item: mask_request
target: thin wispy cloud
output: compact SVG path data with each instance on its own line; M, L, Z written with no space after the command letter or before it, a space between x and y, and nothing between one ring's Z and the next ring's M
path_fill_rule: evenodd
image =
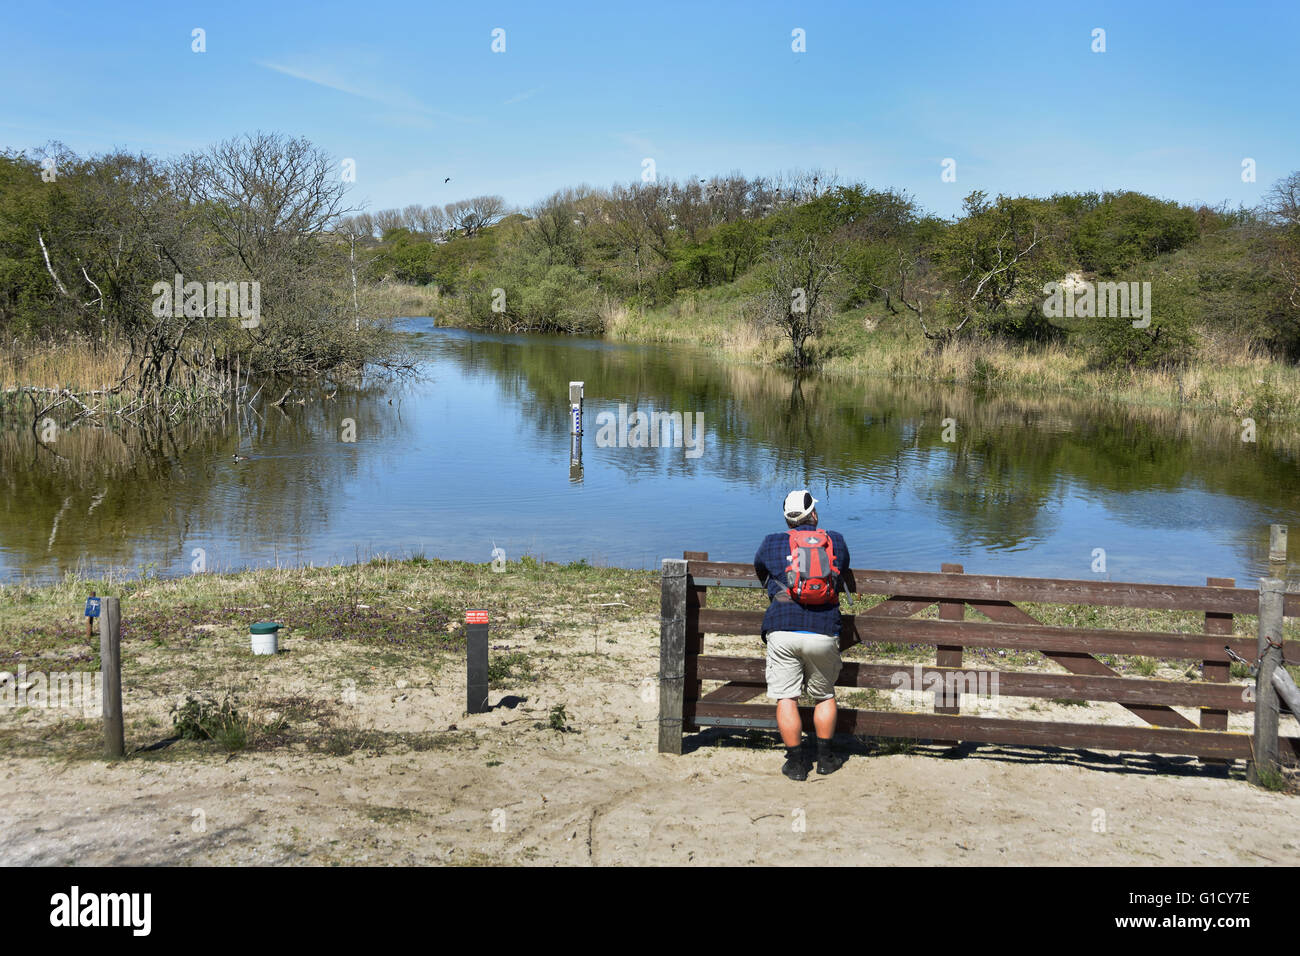
M311 72L283 64L263 61L258 61L258 65L267 69L307 82L352 95L381 102L387 102L384 98L357 88L335 77L329 75L318 70Z
M280 74L315 85L378 103L398 112L427 117L437 117L463 123L480 123L484 120L433 108L401 88L379 84L367 79L356 79L315 63L310 68L283 62L257 61L257 65ZM402 125L421 126L426 124L417 121L412 117L402 120L391 114L385 114L386 118L398 122Z
M538 89L533 89L526 92L518 94L504 101L503 105L510 105L530 98L540 91Z

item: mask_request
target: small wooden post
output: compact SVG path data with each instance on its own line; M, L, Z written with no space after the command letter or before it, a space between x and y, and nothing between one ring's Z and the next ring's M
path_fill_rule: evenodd
M1269 561L1276 563L1280 562L1284 563L1287 559L1288 541L1288 530L1286 525L1280 524L1271 524L1270 530Z
M467 690L467 713L484 713L489 711L488 644L489 619L487 610L466 610Z
M1261 578L1260 582L1257 647L1258 656L1253 743L1253 758L1248 767L1248 778L1251 783L1258 783L1261 769L1276 771L1279 764L1279 710L1277 693L1273 681L1273 671L1282 665L1282 633L1284 605L1284 581L1278 578Z
M684 703L687 584L687 564L685 560L663 559L662 563L659 719L659 733L658 752L681 755Z
M117 597L103 597L101 601L100 624L102 707L105 748L108 757L124 757L124 728L121 687L120 630L120 603Z

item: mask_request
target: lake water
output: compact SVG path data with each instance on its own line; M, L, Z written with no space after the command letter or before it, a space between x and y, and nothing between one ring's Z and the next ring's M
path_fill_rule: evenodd
M1225 575L1247 585L1268 571L1268 525L1280 521L1300 540L1300 481L1296 439L1260 424L1257 442L1242 442L1240 419L1048 397L1012 397L913 381L795 379L777 370L729 365L702 351L545 336L496 336L435 328L428 318L404 321L422 372L418 380L304 392L304 404L273 408L270 395L220 430L185 428L121 434L87 428L68 431L46 449L26 430L0 431L0 579L47 579L70 569L189 573L200 557L209 571L273 565L350 562L380 554L489 561L496 547L512 561L524 556L645 568L690 548L719 560L750 561L763 534L784 528L779 509L786 491L807 486L819 500L823 525L844 532L856 566L928 571L954 560L971 572L1188 583ZM605 446L599 425L623 410L703 416L699 448ZM568 382L586 381L581 475L571 467Z

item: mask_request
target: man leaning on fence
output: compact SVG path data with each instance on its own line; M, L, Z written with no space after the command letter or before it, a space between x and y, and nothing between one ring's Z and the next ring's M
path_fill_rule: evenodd
M767 697L777 700L777 724L787 752L782 772L793 780L806 780L813 760L802 746L802 723L797 701L805 691L813 700L818 774L830 774L840 767L843 760L832 751L831 743L837 716L834 687L841 669L839 642L841 619L838 601L839 575L849 569L849 552L843 537L835 531L818 531L817 502L807 490L794 490L786 497L782 511L789 530L766 535L753 561L759 581L766 586L771 601L763 619L762 632L766 648Z

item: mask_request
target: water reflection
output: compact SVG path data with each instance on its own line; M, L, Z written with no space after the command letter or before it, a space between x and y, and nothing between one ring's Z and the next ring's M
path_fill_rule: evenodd
M703 351L626 346L553 337L487 336L428 327L411 346L425 359L420 380L320 389L278 409L267 398L215 428L72 429L47 448L14 421L0 429L0 574L49 576L79 565L93 570L153 563L164 573L186 573L200 547L210 570L302 561L327 562L414 551L486 562L497 545L514 561L523 553L645 567L690 548L724 560L749 560L759 537L779 523L779 501L791 487L808 486L825 501L822 517L848 535L856 565L924 569L961 559L969 570L1090 577L1093 548L1107 549L1109 577L1201 583L1207 574L1250 579L1267 572L1267 529L1271 521L1300 526L1295 433L1262 426L1255 444L1241 442L1238 419L1047 397L1022 398L914 382L788 376L770 369L726 365ZM703 452L696 457L685 447L599 447L592 424L622 403L629 411L703 413ZM569 384L584 381L584 439L571 437Z

